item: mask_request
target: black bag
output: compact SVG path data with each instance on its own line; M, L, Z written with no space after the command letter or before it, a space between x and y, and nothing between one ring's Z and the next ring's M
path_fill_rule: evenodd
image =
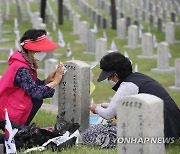
M69 122L65 121L62 117L64 116L62 115L58 116L57 117L57 121L54 127L54 130L60 132L58 133L63 134L67 131L71 132L70 133L70 134L74 133L78 128L79 130L80 124L79 123Z
M17 149L26 148L24 149L31 148L37 146L41 146L42 144L46 142L50 139L63 135L66 131L69 131L70 133L71 134L75 132L80 126L79 124L75 123L71 123L64 121L63 122L56 124L55 127L54 131L49 131L45 129L38 128L35 123L33 123L29 126L21 126L17 124L11 122L13 128L17 128L18 130L18 131L14 137L16 146ZM55 144L51 143L51 144L47 146L52 148L52 150L60 150L63 148L71 147L71 146L75 145L76 139L76 137L74 137L57 146ZM5 121L0 121L0 130L1 128L4 132L5 125ZM0 134L0 143L3 143L4 145L4 134Z

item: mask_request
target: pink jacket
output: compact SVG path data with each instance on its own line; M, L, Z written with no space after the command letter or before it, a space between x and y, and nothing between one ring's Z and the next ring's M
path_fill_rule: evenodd
M14 81L16 73L20 67L25 67L32 71L32 76L33 80L36 80L37 76L37 75L36 71L32 70L26 61L21 54L17 51L11 56L11 57L8 62L8 66L9 65L6 71L0 80L0 120L4 120L5 118L5 111L4 113L5 108L7 109L10 120L15 122L21 125L24 125L31 111L32 107L32 98L28 95L26 93L21 87L15 87L14 85Z

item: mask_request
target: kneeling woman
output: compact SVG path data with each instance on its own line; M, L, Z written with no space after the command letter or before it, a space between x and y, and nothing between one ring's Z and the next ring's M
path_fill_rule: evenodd
M41 106L44 98L48 98L52 97L55 91L54 87L58 85L62 78L63 72L63 68L60 64L56 70L56 71L52 72L47 79L42 81L37 78L37 65L36 60L42 60L45 56L47 51L51 51L56 49L59 46L47 38L45 30L40 30L33 29L26 31L20 40L22 50L14 52L14 53L10 58L8 62L8 67L6 71L0 80L0 120L5 120L5 114L4 110L7 109L11 122L21 125L29 125L35 115Z

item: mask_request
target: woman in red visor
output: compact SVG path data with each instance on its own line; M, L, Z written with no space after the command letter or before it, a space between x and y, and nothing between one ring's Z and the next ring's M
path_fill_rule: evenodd
M55 91L54 87L56 87L60 82L62 78L63 72L63 67L60 63L56 70L50 74L48 78L42 81L37 78L37 65L36 61L38 60L40 61L46 56L46 52L54 50L58 48L58 45L53 42L47 38L46 33L48 33L44 30L31 29L26 31L20 40L20 42L22 49L21 51L15 51L13 55L9 58L8 65L7 69L0 80L0 120L5 120L5 114L4 110L7 109L9 116L11 121L21 125L29 125L35 115L41 106L44 98L48 98L52 97Z

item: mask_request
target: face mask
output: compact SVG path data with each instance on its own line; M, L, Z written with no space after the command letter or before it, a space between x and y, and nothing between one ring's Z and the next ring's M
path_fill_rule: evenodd
M108 82L110 85L115 86L116 82L112 81L113 80L108 80Z
M34 59L40 61L42 61L47 54L46 52L36 52L34 55Z

